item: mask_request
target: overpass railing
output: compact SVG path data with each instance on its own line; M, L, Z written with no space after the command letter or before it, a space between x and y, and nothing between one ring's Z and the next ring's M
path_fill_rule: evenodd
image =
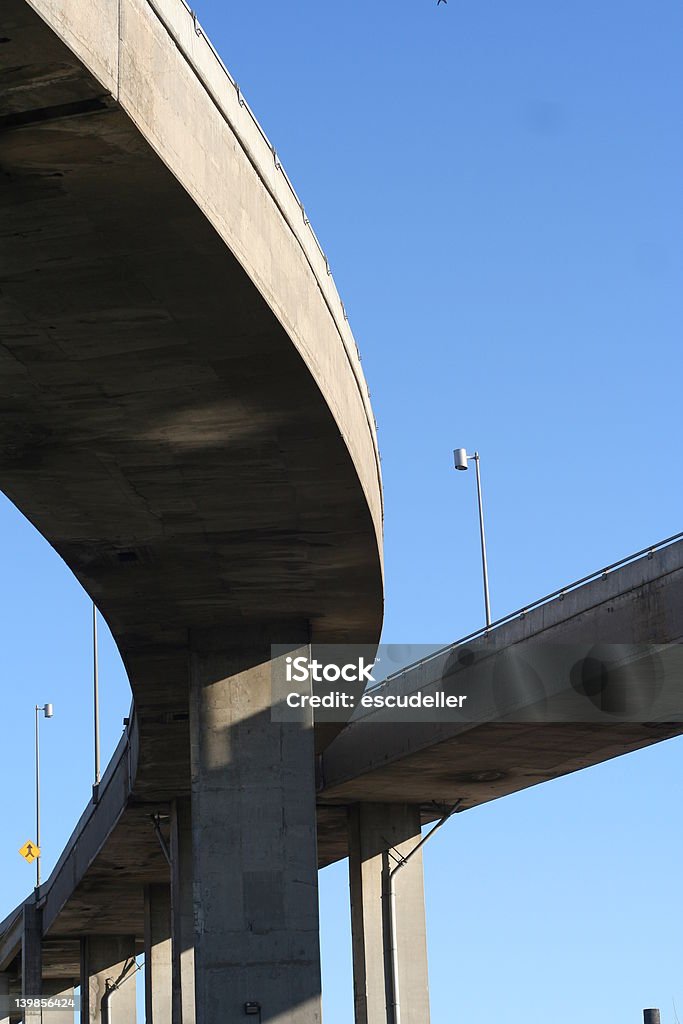
M186 0L180 0L180 4L191 19L195 35L205 43L213 58L234 90L240 108L244 109L266 148L272 155L275 168L279 173L301 214L304 227L308 232L321 259L330 282L330 296L328 297L322 281L303 240L283 205L271 190L271 195L298 241L321 288L327 305L336 324L352 372L356 380L370 431L374 441L376 472L379 484L380 506L383 516L383 498L380 459L377 443L377 423L370 404L370 391L362 373L360 349L350 327L346 309L335 283L327 256L308 218L304 206L282 164L275 148L243 95L239 86L199 22L196 13ZM239 137L224 105L204 78L197 66L169 24L157 0L147 0L148 5L193 69L217 108ZM255 164L256 169L265 184L261 171Z
M280 161L275 147L270 140L242 93L240 88L199 22L196 13L186 0L180 0L193 21L194 29L197 36L202 38L208 47L230 83L235 90L239 105L245 109L273 156L274 164L281 174L302 214L303 222L308 228L315 244L325 264L327 275L332 276L329 261L321 244L306 214L304 206L283 166ZM344 319L349 321L343 301L339 299ZM360 360L360 353L356 344L357 353Z
M522 619L531 611L556 599L562 600L567 594L592 581L607 577L611 572L646 556L651 559L655 552L683 540L683 532L679 532L604 567L540 598L494 621L488 626L483 626L452 643L435 651L421 659L391 674L366 691L370 693L382 688L406 673L441 656L446 652L465 643L487 636L492 630L517 619Z

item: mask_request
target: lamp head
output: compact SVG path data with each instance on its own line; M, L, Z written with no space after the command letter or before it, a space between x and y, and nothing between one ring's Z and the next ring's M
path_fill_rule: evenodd
M459 448L454 450L454 466L456 470L461 470L463 471L468 469L468 458L466 448Z
M47 703L44 707L44 716L49 719L53 717L53 703Z

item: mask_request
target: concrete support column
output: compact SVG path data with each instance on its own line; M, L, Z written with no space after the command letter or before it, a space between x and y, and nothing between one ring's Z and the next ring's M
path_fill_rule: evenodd
M171 919L171 897L169 885L150 885L145 887L145 927L144 934L145 956L145 1024L171 1024L172 980Z
M81 1024L136 1024L136 984L135 939L131 936L97 936L85 936L81 941Z
M38 910L34 902L26 902L23 907L22 969L22 998L38 997L42 996L42 911ZM25 1024L41 1024L41 1011L39 1007L34 1009L29 1007L24 1012L24 1018Z
M189 798L175 800L171 809L171 906L172 928L172 1024L195 1024L196 1019L195 1004L194 952L195 935L194 928L192 843L191 803Z
M47 998L53 998L61 1000L74 1000L74 979L57 979L49 978L43 980L43 996ZM75 1018L75 1012L73 1006L60 1009L52 1009L43 1015L43 1024L74 1024Z
M10 996L14 998L19 998L21 995L21 979L18 975L10 978ZM9 1017L9 1024L22 1024L22 1017L20 1012L12 1012Z
M190 708L192 747L192 807L196 936L195 959L197 1024L220 1024L244 1019L246 1002L260 1003L262 1020L292 1024L319 1024L321 1017L313 722L309 709L295 723L271 721L271 642L307 644L307 630L275 629L267 633L192 637Z
M10 975L5 972L0 972L0 1024L9 1024L10 1020L9 1008L10 988Z
M349 863L353 951L355 1024L396 1024L392 1010L394 1001L391 955L391 913L389 895L389 870L397 864L396 853L405 857L421 839L419 807L403 804L373 804L357 804L349 811ZM428 1024L430 1018L429 1003L422 854L420 850L394 877L396 911L394 929L398 950L399 974L400 1024Z

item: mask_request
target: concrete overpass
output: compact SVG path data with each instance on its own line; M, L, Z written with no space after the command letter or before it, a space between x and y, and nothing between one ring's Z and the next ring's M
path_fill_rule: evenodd
M387 1021L385 969L389 954L381 897L388 844L405 855L418 840L421 826L458 801L463 810L683 733L683 647L683 540L679 540L562 594L393 677L383 692L405 693L429 688L431 679L442 682L478 651L518 654L528 662L538 645L556 645L559 651L619 645L665 646L669 690L678 702L679 721L658 720L653 707L647 722L622 716L594 721L581 713L569 721L547 709L538 717L538 690L506 665L505 690L518 690L515 712L503 720L387 723L371 711L347 726L318 759L317 854L319 867L349 855L353 923L357 1021ZM189 821L183 820L184 790L171 801L139 791L141 732L134 712L100 789L99 800L86 809L50 878L41 889L43 979L68 991L88 968L80 963L88 948L104 949L119 957L125 937L128 953L145 952L150 1005L157 1005L156 1018L169 1019L172 985L171 935L183 930L182 908L174 905L173 926L161 927L161 941L153 941L153 921L170 919L174 877L191 842ZM410 1022L429 1019L421 856L416 856L401 879L398 907L403 1019ZM16 979L28 926L21 906L0 927L0 969ZM646 701L651 680L646 663L637 662L632 680ZM553 681L553 699L565 699L573 684L568 675ZM174 741L179 725L168 722L159 727ZM102 989L101 969L90 988ZM124 956L114 966L123 968Z
M113 762L48 881L0 925L0 986L30 995L69 992L80 979L84 1020L135 1020L131 957L145 949L148 1022L186 1024L242 1020L247 1003L260 1003L263 1020L313 1024L321 1019L316 868L350 854L357 1022L388 1022L386 929L380 900L388 844L406 852L439 803L461 800L464 808L680 732L677 724L611 724L610 728L482 723L460 735L448 724L392 729L371 720L349 726L274 722L270 714L271 643L377 642L382 618L381 485L373 417L355 346L323 254L272 148L187 8L176 0L6 0L0 26L0 138L2 282L0 288L0 486L67 562L107 619L128 671L135 705ZM677 545L502 628L487 638L506 649L541 633L590 644L616 636L649 643L680 640L680 549ZM403 1023L422 1024L429 1019L420 856L405 870L398 902Z
M183 851L176 896L190 928L194 909L203 916L197 940L176 934L175 955L185 973L175 986L175 1019L208 1021L241 1015L255 992L271 1015L308 1023L320 1019L314 752L330 738L305 717L293 727L270 722L269 658L271 640L305 644L314 639L378 639L382 619L381 484L374 421L357 351L325 258L275 153L190 12L179 0L7 0L1 14L0 176L2 279L0 299L0 486L60 554L96 602L115 636L134 691L137 738L135 801L172 804ZM111 971L134 947L91 936L87 963ZM35 993L41 986L40 942L24 965L24 988ZM92 820L107 825L104 788ZM99 1019L102 992L94 987L89 1014Z

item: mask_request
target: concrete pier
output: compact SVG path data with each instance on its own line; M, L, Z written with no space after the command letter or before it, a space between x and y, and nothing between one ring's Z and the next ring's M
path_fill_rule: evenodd
M128 1024L136 1024L136 987L135 940L133 936L97 936L89 935L81 940L81 1024L117 1024L124 1021Z
M16 998L21 995L21 979L17 976L10 976L9 983L9 996ZM9 1015L9 1024L22 1024L21 1012L16 1012ZM5 1024L4 1020L1 1024Z
M355 1024L396 1024L393 1009L395 998L392 980L389 872L420 840L420 815L418 806L404 804L362 803L351 808L349 814L349 866L353 944ZM400 1013L401 1024L429 1024L429 1006L426 935L422 854L420 850L395 877L396 913L394 933L398 948Z
M295 724L271 721L271 642L307 643L306 632L296 637L290 627L250 636L243 633L227 651L225 635L194 637L191 667L192 803L196 948L197 1023L240 1020L248 1002L260 1004L263 1020L286 1021L290 1024L319 1024L321 1018L313 727L309 710Z
M22 997L27 999L42 996L42 915L34 902L26 902L23 907L22 973ZM40 1008L27 1008L24 1012L24 1018L25 1024L41 1024L42 1017Z
M172 977L171 902L170 885L146 885L145 892L145 1020L146 1024L172 1024Z
M195 1024L196 1016L195 1004L194 951L195 938L194 933L192 847L191 807L189 798L182 798L173 802L171 814L171 904L172 926L172 1024Z
M43 997L72 1002L72 1005L61 1008L50 1009L48 1013L43 1013L43 1024L75 1024L75 1011L73 1007L74 993L74 979L47 978L43 980Z

